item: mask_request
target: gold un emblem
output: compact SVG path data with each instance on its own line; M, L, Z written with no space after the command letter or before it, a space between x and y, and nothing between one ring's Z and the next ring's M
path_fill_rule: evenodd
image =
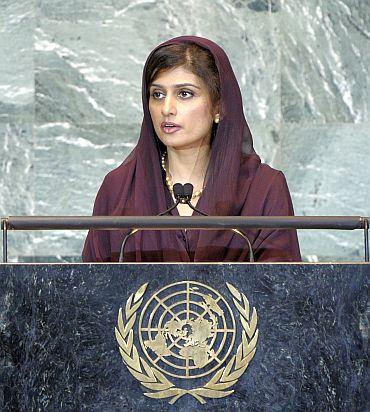
M188 394L194 397L202 404L206 403L205 398L222 398L233 393L232 387L246 370L255 353L258 336L256 308L251 308L245 295L230 284L225 283L232 297L233 305L239 314L241 333L238 340L236 324L232 308L221 294L210 286L194 281L182 281L167 285L152 295L141 309L148 283L144 284L133 294L128 299L124 310L120 308L115 333L122 359L129 371L150 392L143 392L147 397L158 399L170 398L169 403L173 404L182 396ZM137 333L143 356L139 356L139 352L134 342ZM231 354L237 340L239 343L235 353Z

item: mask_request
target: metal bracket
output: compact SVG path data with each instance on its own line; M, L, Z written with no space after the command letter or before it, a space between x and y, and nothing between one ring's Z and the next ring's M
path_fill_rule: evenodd
M369 222L368 218L364 218L364 226L363 224L364 230L364 239L365 257L365 262L369 262L369 226Z
M1 226L3 241L3 263L7 263L7 240L8 222L8 218L2 218L1 221Z

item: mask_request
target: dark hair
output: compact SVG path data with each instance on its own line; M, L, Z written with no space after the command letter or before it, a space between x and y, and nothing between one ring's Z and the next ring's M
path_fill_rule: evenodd
M210 94L211 100L214 105L220 100L220 81L218 72L213 55L206 49L192 42L178 44L171 44L157 49L150 58L147 64L147 69L145 75L147 89L149 95L149 87L151 82L157 77L159 73L164 71L182 66L189 71L202 79L207 87Z

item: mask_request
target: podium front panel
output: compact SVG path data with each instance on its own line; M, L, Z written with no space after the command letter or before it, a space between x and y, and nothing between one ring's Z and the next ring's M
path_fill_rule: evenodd
M292 411L303 410L364 410L368 407L366 387L367 381L366 356L369 332L366 318L370 264L46 264L2 264L0 268L0 325L1 331L0 410L50 410L129 411L246 410Z

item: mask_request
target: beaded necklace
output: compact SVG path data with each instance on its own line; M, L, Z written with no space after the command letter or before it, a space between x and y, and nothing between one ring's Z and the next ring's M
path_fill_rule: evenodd
M173 184L170 173L169 172L166 166L167 154L166 152L162 154L161 159L161 165L166 175L166 184L168 188L172 195L173 195ZM192 199L194 199L200 196L202 193L204 189L204 186L201 190L197 191L192 195Z

